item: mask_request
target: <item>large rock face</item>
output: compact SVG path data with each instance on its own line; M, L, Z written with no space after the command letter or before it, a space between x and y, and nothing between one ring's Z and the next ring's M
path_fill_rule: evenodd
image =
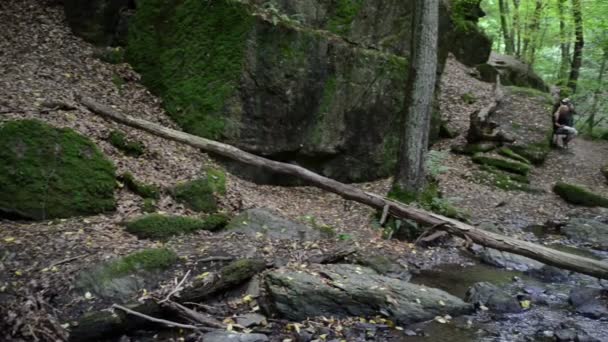
M30 219L48 219L100 213L115 209L114 197L115 177L113 164L105 158L96 146L88 139L69 129L58 129L35 120L5 122L0 128L0 215Z
M404 107L404 94L408 71L408 57L411 46L410 32L414 0L307 0L239 1L217 0L207 2L195 1L142 0L137 2L136 16L130 20L127 59L142 74L144 84L163 97L167 111L185 131L201 136L224 141L251 152L279 160L295 162L330 177L346 181L368 180L392 174L396 156L398 118ZM484 34L473 30L456 30L446 2L441 8L439 66L440 71L450 50L459 55L486 59L491 44L481 44L483 53L470 50L471 44L454 45L456 37ZM475 19L460 15L458 23Z
M542 78L535 73L530 66L517 59L516 57L498 54L493 52L491 54L487 64L491 67L495 68L501 76L501 80L504 85L512 85L521 87L532 88L545 92L549 92L549 88ZM489 79L486 81L495 81L495 79Z
M63 0L66 17L73 31L87 40L100 45L117 45L125 43L128 29L128 21L135 5L135 0Z
M272 239L297 240L307 241L320 239L325 235L321 230L299 223L288 220L267 209L256 208L247 210L241 213L237 216L233 218L226 228L227 231L241 233L252 237L263 236Z
M309 317L329 316L342 317L351 316L368 317L382 314L399 324L407 324L430 319L447 314L454 316L467 313L472 310L472 306L441 290L426 287L379 275L369 268L352 265L334 264L336 265L311 265L305 271L282 269L267 273L264 280L265 288L270 303L270 310L275 311L287 319L298 321L305 320Z

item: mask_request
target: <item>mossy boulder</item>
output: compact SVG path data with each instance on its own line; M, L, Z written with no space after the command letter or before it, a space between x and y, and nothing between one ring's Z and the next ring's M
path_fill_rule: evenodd
M158 249L145 249L111 261L107 262L88 271L81 273L77 281L77 287L83 291L90 291L102 297L115 299L126 300L139 292L143 288L154 285L159 280L159 273L175 264L178 260L176 253L166 248Z
M488 64L496 69L500 75L502 84L507 86L511 85L528 88L533 88L541 91L547 93L549 92L549 88L542 78L535 73L531 67L513 56L502 55L494 52L492 52L489 59Z
M490 166L502 170L526 176L532 167L530 165L513 160L501 157L497 155L485 154L477 153L472 158L473 162L477 163L477 164Z
M563 182L557 182L553 188L553 191L559 196L567 202L572 204L590 207L603 207L608 208L608 198L602 196L598 194L594 193L580 185L570 184Z
M502 155L503 156L514 160L525 164L532 164L529 160L522 156L516 153L511 149L507 147L503 147L497 150L498 154Z
M221 171L213 169L208 169L205 176L200 178L179 184L172 189L172 195L176 201L182 203L192 210L202 212L213 212L217 210L217 204L216 195L221 195L225 194L225 174Z
M550 151L550 146L547 140L542 142L525 145L519 145L517 144L510 146L510 150L525 158L529 161L534 165L542 165L546 159Z
M119 179L129 190L145 199L158 199L160 196L160 190L156 185L146 184L135 179L135 177L131 173L127 172L120 175Z
M223 214L216 214L210 215L204 219L200 219L180 216L169 216L158 214L150 214L131 221L126 224L126 230L130 233L135 235L139 238L153 239L160 240L165 240L173 236L192 233L199 230L217 231L223 228L227 225L229 218Z
M227 226L226 229L228 231L241 233L251 237L266 237L271 239L294 240L300 240L304 241L315 240L330 236L335 234L335 232L317 228L297 222L286 219L271 210L260 208L256 208L247 210L234 217Z
M90 140L70 129L55 128L37 120L8 121L0 127L0 214L29 219L41 219L62 218L81 215L90 215L110 211L115 208L114 192L115 184L115 170L113 165Z

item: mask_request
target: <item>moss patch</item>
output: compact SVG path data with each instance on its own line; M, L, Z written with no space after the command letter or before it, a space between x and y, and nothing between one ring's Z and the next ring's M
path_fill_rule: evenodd
M501 147L497 152L501 155L525 164L531 164L531 162L522 156L516 153L509 148L505 147Z
M530 170L530 165L519 162L497 157L486 155L481 154L477 154L472 157L473 162L478 164L490 166L506 171L516 173L516 174L527 175Z
M550 151L550 144L542 142L544 143L536 143L525 146L511 146L510 148L512 151L525 158L533 164L536 165L542 165L546 159Z
M102 279L112 279L117 278L131 274L141 270L148 271L152 271L163 270L168 268L177 262L178 256L171 250L164 248L158 249L147 249L131 254L109 263L103 268Z
M224 135L226 126L222 112L228 100L235 94L242 72L245 43L254 24L254 18L248 14L245 5L231 1L209 1L188 0L177 2L166 0L147 0L138 2L138 10L129 31L128 45L126 55L128 60L142 75L142 81L153 91L163 96L166 110L177 123L189 133L213 139L217 139Z
M334 12L329 21L326 28L330 31L340 35L347 35L350 30L352 23L357 15L361 9L364 2L363 0L336 0L333 7L334 8Z
M579 185L570 184L562 182L557 182L553 188L553 191L568 203L584 206L593 207L599 206L608 208L608 199L592 192L585 188Z
M108 137L108 141L115 147L127 155L135 157L139 157L143 154L145 150L145 146L141 142L127 139L126 135L123 132L114 130L110 134Z
M469 105L473 104L477 102L477 98L472 94L470 93L466 93L461 95L461 99L464 103Z
M150 214L134 220L126 224L126 230L130 233L135 235L139 238L155 239L160 240L164 240L176 235L192 233L198 230L203 230L216 231L225 227L230 219L224 214L217 214L211 215L205 219L200 219L177 216L168 216L157 214Z
M114 191L115 185L114 166L90 140L69 129L58 129L36 120L9 121L0 127L0 213L31 219L46 219L95 214L115 209Z
M469 215L462 210L452 205L449 200L441 198L441 195L437 183L433 182L429 182L424 190L419 193L414 193L394 187L390 190L387 196L391 199L407 204L415 202L425 209L447 217L453 218L465 221L467 220Z
M142 204L142 206L141 208L143 212L148 213L152 213L156 211L156 202L151 198L145 198Z
M206 177L197 179L180 184L177 185L173 190L173 197L179 202L184 204L190 209L201 212L212 212L217 210L217 202L215 197L216 193L220 195L225 194L225 174L221 171L213 169L208 169L206 172Z
M141 182L137 181L131 173L126 172L119 177L119 180L124 183L125 186L134 193L142 197L142 198L157 199L160 197L160 189L153 185L145 184Z
M105 48L99 48L94 52L93 56L99 59L104 62L111 64L119 64L125 62L125 50L121 47L107 47Z
M266 267L265 263L261 260L257 259L242 259L233 262L224 267L220 271L221 277L225 283L235 285L239 284L253 275L265 269Z
M529 184L529 180L526 176L503 172L493 167L482 165L480 168L484 171L473 172L473 180L478 183L497 187L497 188L509 191L518 191L535 192L539 190L532 188Z

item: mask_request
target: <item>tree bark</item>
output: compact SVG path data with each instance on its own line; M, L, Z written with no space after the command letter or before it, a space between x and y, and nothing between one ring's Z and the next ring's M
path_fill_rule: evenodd
M512 35L513 37L517 36L515 49L515 53L516 57L520 58L521 56L521 31L520 8L520 0L513 0L514 9L513 22L513 28L514 32Z
M536 0L535 9L526 34L524 40L523 56L526 62L532 66L533 61L536 48L538 31L539 33L541 15L542 15L543 4L542 0Z
M403 128L400 138L400 145L394 186L410 193L419 193L425 184L424 160L428 146L431 116L437 76L437 60L439 0L416 0L414 13L413 28L412 62L410 64L408 81L406 89L406 95L408 106L402 122Z
M504 0L498 0L500 14L501 28L503 33L503 37L505 44L505 53L508 55L514 55L514 42L513 38L511 34L512 30L510 30L507 20L509 16L509 12L508 1Z
M597 123L595 119L598 108L599 99L601 95L603 79L608 59L608 47L604 49L603 56L598 76L597 83L597 87L594 93L593 98L593 102L591 112L588 120L587 121L590 136L593 135L593 129Z
M558 10L558 15L560 23L560 29L559 33L560 39L560 46L561 58L559 71L558 78L558 84L566 84L568 76L568 70L571 62L570 59L570 44L568 36L566 32L565 10L565 6L566 0L557 0Z
M574 24L575 26L575 35L576 39L575 42L570 74L568 82L568 87L571 89L572 93L575 93L577 88L577 84L583 59L583 51L585 42L584 39L583 20L582 15L581 0L572 0Z
M124 115L115 111L111 108L100 104L88 98L80 98L81 103L95 113L106 118L146 131L155 135L186 144L202 150L220 155L227 158L263 168L273 172L297 177L317 187L339 195L348 200L352 200L382 211L385 206L389 206L389 214L398 219L410 219L427 226L432 226L481 245L516 254L522 255L550 265L608 280L608 263L590 259L552 249L536 244L485 231L455 220L430 212L410 207L375 194L366 192L352 185L344 184L322 176L296 165L273 161L241 150L233 146L206 139L175 130L144 120Z

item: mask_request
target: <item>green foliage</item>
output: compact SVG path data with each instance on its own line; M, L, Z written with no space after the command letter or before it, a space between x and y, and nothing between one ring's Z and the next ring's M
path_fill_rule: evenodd
M119 178L120 181L123 182L126 187L134 193L142 197L143 198L158 199L160 195L160 189L153 185L145 184L136 180L132 174L128 172L122 174Z
M431 150L426 154L425 166L427 174L432 177L436 177L441 174L447 172L450 168L442 165L443 161L447 156L447 151Z
M461 98L463 102L469 105L473 104L477 102L477 98L472 94L469 92L466 93L461 95Z
M363 0L336 0L335 4L333 8L334 12L329 21L327 25L329 31L333 32L340 35L347 35L350 29L351 24L361 9L364 2Z
M485 172L475 172L473 175L473 180L479 183L497 187L497 188L509 191L517 191L536 192L537 190L529 186L529 179L525 176L503 172L491 166L482 165L480 168Z
M216 231L225 227L228 222L228 217L222 214L217 214L211 215L204 220L200 219L178 216L167 216L159 214L149 214L134 220L126 224L126 230L130 233L135 235L140 238L159 240L166 240L173 236L192 233L198 230L203 230Z
M225 194L225 175L221 170L208 169L206 177L197 179L179 184L173 189L173 197L179 202L184 204L194 211L211 212L217 210L217 202L215 196L217 194Z
M388 193L387 197L402 203L409 204L415 202L419 204L423 208L437 213L444 216L457 219L464 220L468 219L468 214L452 205L448 199L442 199L437 182L428 182L428 183L424 190L418 193L413 193L394 186Z
M226 133L226 123L223 116L223 111L238 86L242 71L245 43L253 26L253 17L248 14L245 6L239 3L223 0L204 2L197 0L186 0L178 2L166 0L146 0L138 2L137 13L129 30L129 37L126 58L142 75L142 80L151 90L163 96L166 109L173 119L187 132L212 139L217 139Z
M120 92L122 89L122 88L126 83L124 79L120 76L117 74L113 74L112 78L112 82Z
M154 271L167 269L178 261L178 257L175 252L165 248L160 248L158 249L146 249L126 256L111 262L104 266L100 274L101 281L118 278L132 274L140 270L149 271Z
M568 203L584 206L593 207L604 207L608 208L608 198L603 197L590 191L579 185L570 184L562 182L559 182L554 185L553 191Z
M476 30L477 26L475 21L479 15L479 7L481 0L453 0L451 3L451 15L452 21L456 29L464 32L468 32L472 30Z
M106 159L94 143L72 130L55 128L37 120L6 121L0 128L0 211L30 219L45 219L94 214L109 211L115 208L114 194L115 182L115 170L113 164Z
M143 143L136 141L128 140L125 134L121 131L113 130L108 137L108 141L116 148L120 150L126 154L130 156L137 157L141 156L145 152L145 147Z
M480 154L477 154L472 157L473 162L478 164L491 166L506 171L516 173L516 174L527 175L530 170L530 165L515 161L510 160L503 158Z
M505 147L503 147L497 150L499 154L509 158L520 162L526 164L531 164L531 162L522 156L516 153L509 148Z

